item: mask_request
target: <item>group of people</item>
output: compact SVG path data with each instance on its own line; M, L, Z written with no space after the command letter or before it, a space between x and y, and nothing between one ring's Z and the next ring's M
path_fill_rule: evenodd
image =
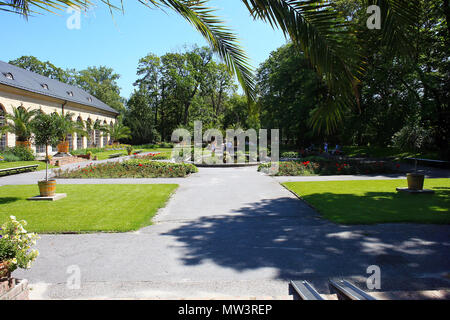
M232 141L230 140L225 139L225 140L221 145L220 147L223 152L226 152L233 153L234 149L234 146ZM210 143L209 149L214 153L217 151L217 144L216 140L215 140Z
M324 145L323 152L333 154L333 155L342 153L341 146L337 144L336 143L335 149L334 149L330 151L329 150L328 142L324 142ZM315 149L315 145L313 144L311 144L311 146L307 148L305 149L307 150L302 149L301 151L302 155L305 153L310 153L314 151ZM321 152L322 152L321 148L320 151Z

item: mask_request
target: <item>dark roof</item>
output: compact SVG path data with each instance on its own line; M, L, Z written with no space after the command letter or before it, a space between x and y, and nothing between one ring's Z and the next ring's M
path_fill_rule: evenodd
M0 62L0 84L2 84L32 92L47 96L56 98L96 108L102 110L118 114L118 111L110 107L95 97L78 87L67 84L38 74L1 61ZM12 80L10 75L12 75Z

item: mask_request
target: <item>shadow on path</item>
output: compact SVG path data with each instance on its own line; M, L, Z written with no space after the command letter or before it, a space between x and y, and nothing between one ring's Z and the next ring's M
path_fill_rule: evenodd
M265 200L250 204L237 210L231 215L224 216L204 217L184 223L180 226L164 234L173 237L184 246L186 254L182 261L185 265L192 266L208 260L220 266L242 271L255 270L262 268L273 268L276 272L276 279L290 280L295 279L326 279L336 277L368 276L366 272L367 267L374 264L380 266L383 277L397 280L390 283L395 287L406 280L412 288L416 279L425 274L434 274L450 270L449 247L449 226L401 224L390 224L370 226L352 226L336 225L321 219L301 201L286 197L272 200ZM438 281L441 286L443 281Z

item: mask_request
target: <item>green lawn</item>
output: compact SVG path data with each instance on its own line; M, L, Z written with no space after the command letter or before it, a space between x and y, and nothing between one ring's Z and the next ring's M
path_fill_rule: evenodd
M40 233L83 232L94 232L98 231L109 232L122 232L139 229L151 224L151 220L159 208L163 207L178 185L174 184L153 184L149 185L57 185L57 193L67 193L67 198L53 202L27 201L26 198L39 194L37 185L23 186L0 186L0 222L5 221L8 216L13 215L28 222L27 230Z
M395 148L389 147L382 147L374 146L370 147L354 146L344 146L343 149L345 156L352 157L360 155L365 155L370 157L379 158L392 158L398 160L410 157L415 157L429 159L439 159L438 153L417 153L399 150Z
M17 161L9 162L1 161L0 164L0 169L3 169L15 167L25 166L38 164L40 166L36 169L39 170L45 170L46 167L45 162L41 161ZM49 164L49 168L54 168L54 166L50 166Z
M400 222L450 224L450 179L425 179L424 188L435 190L435 194L408 194L396 192L395 187L406 187L406 178L403 180L334 181L312 182L288 182L282 184L287 188L292 191L315 208L326 218L336 223L349 224L364 224Z

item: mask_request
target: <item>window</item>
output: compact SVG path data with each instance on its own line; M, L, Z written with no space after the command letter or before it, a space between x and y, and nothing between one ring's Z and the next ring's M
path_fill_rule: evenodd
M77 149L79 150L83 149L83 136L79 134L77 136Z
M73 97L74 95L72 91L67 91L67 93L68 95Z
M67 140L69 143L69 150L73 150L73 138L71 134L68 134L67 136Z
M46 90L50 90L49 89L47 84L41 84L42 88Z
M7 79L14 80L14 77L12 73L8 72L9 73L4 73L4 75Z
M7 138L6 134L2 134L0 138L0 150L5 150L7 146ZM5 115L5 111L0 106L0 126L4 126L6 123Z
M46 152L45 147L45 145L36 145L36 153L44 153Z
M94 133L94 143L96 147L99 147L100 145L100 130L95 130Z
M90 102L92 102L93 101L91 97L89 97L86 99Z

